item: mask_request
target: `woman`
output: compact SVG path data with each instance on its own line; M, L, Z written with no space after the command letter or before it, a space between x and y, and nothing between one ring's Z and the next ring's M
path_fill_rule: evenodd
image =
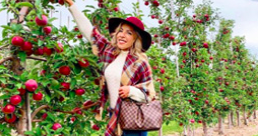
M116 131L119 107L121 99L129 98L139 102L145 102L145 95L148 95L148 101L154 99L155 95L154 87L152 77L152 72L146 56L144 52L148 50L151 44L151 36L148 32L144 31L144 25L138 18L134 17L129 17L126 19L117 18L113 18L109 19L109 31L112 36L112 40L110 42L94 28L90 22L82 13L78 11L76 6L72 0L64 0L70 5L69 9L72 15L76 22L79 29L85 38L86 38L93 43L92 45L93 53L97 55L102 63L104 61L104 66L101 81L102 90L101 91L101 104L100 113L101 115L106 99L107 92L109 97L110 103L110 108L113 113L107 126L105 134L106 136L117 135L121 135ZM147 136L147 131L123 131L123 136Z

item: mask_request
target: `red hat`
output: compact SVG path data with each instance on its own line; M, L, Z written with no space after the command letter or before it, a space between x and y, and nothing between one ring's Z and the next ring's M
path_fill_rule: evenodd
M109 33L111 33L115 32L115 30L119 25L119 24L123 22L128 24L132 26L140 35L142 39L142 49L143 47L142 51L144 52L148 50L151 44L152 39L150 34L144 30L144 26L141 20L135 17L129 17L125 19L119 18L111 18L110 17L108 26L109 28Z

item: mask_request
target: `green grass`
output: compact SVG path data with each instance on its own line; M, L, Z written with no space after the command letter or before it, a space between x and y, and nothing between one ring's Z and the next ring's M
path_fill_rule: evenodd
M178 123L177 125L177 123L173 121L171 122L167 125L164 123L162 127L163 135L168 134L173 134L174 132L181 133L183 131L183 127L180 127ZM158 136L159 131L152 131L148 133L148 136Z

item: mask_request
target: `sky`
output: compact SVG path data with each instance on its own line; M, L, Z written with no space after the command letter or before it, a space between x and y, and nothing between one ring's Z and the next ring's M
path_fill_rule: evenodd
M235 21L235 26L233 30L233 36L245 36L246 40L245 44L247 49L249 49L250 53L254 56L258 57L258 0L211 0L214 8L219 8L220 16L226 19L230 19ZM150 11L148 7L144 5L144 0L122 0L122 2L119 6L121 10L125 11L127 13L133 12L132 5L133 1L134 2L140 1L140 8L145 16L142 21L149 27L157 26L159 25L157 21L150 18L148 15ZM53 17L62 18L53 22L54 26L65 25L71 28L75 25L72 21L71 23L72 17L67 8L67 7L57 7L58 13L53 13ZM84 10L86 5L90 5L97 6L97 2L92 0L76 0L75 4L78 6L79 10ZM5 25L10 18L12 18L11 14L7 15L6 11L2 11L0 14L1 19L0 21L0 25ZM201 4L203 0L194 0L195 5ZM0 28L0 40L2 37L2 28Z

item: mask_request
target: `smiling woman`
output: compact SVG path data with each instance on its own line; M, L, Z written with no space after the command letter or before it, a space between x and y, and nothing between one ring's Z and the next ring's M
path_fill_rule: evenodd
M149 102L155 98L155 94L152 76L152 72L145 53L151 45L151 35L144 30L144 26L141 20L135 17L129 17L125 19L119 18L110 18L108 26L110 35L112 36L112 42L109 41L102 35L100 33L81 12L79 12L76 6L72 0L65 0L70 5L69 9L75 20L79 29L85 38L92 42L93 53L99 57L100 61L104 63L104 67L102 72L101 83L101 95L100 102L101 100L100 108L101 114L105 104L106 100L106 95L109 94L110 106L110 120L107 126L105 133L106 136L114 136L123 134L123 136L147 136L147 131L124 130L123 133L120 131L120 127L117 127L118 118L118 113L120 109L121 101L124 99L130 99L139 102L146 102L146 94L149 98L148 99ZM103 115L98 115L99 119Z

